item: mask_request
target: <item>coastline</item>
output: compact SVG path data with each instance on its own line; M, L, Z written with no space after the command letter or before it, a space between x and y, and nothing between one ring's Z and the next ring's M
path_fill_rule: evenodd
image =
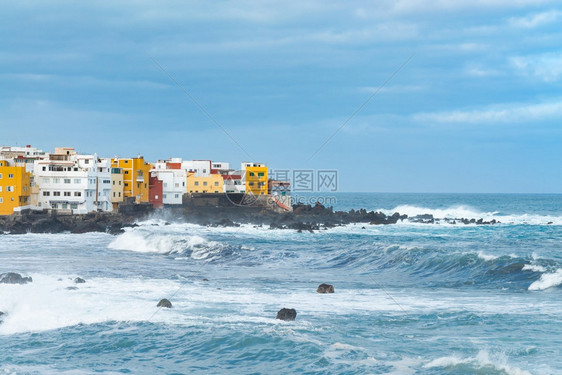
M353 223L361 223L367 225L389 225L404 221L415 223L433 224L443 220L450 224L468 224L487 225L500 223L494 220L488 222L481 219L439 219L430 214L419 215L412 217L396 212L391 215L364 209L344 211L334 211L332 207L326 207L318 203L313 206L301 204L293 205L293 212L279 212L257 207L178 206L155 209L150 206L137 205L125 206L117 212L98 212L79 215L66 215L41 211L30 211L15 215L0 217L0 233L9 234L42 233L73 233L104 232L112 234L121 234L126 227L136 226L136 222L156 217L169 222L181 222L209 226L235 227L244 224L264 226L274 229L287 229L299 231L309 231L322 230Z

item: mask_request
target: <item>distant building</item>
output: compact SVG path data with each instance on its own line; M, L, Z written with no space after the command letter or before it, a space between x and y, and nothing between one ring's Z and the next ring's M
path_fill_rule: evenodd
M111 182L110 163L109 159L102 159L95 155L78 155L73 148L56 148L55 153L49 154L49 158L35 161L34 168L35 183L38 189L37 205L39 208L78 214L82 214L98 210L111 211L112 207L110 196L111 190Z
M10 215L25 208L29 208L30 204L30 199L31 185L30 187L31 174L27 172L25 166L17 166L7 160L0 160L0 215Z
M251 193L255 195L268 195L268 169L266 165L262 163L243 162L241 165L241 168L244 174L245 185L246 189L246 194Z
M223 185L224 183L223 176L219 174L210 174L207 176L198 176L194 173L189 173L187 177L187 189L188 193L209 193L218 194L223 193L224 186Z
M155 208L159 208L163 207L163 182L159 179L155 173L151 172L149 183L149 201Z
M152 167L151 164L145 162L144 158L141 156L134 158L113 158L111 161L111 167L116 168L121 168L123 176L123 194L125 198L134 197L136 203L149 202L149 172Z
M162 182L162 187L161 198L164 205L171 204L181 204L183 195L187 190L187 172L182 166L182 162L181 158L172 158L164 162L161 160L153 164L153 169L151 169L151 175L155 177Z
M113 209L117 210L120 203L124 202L124 187L123 172L122 168L111 167L111 191L110 196Z

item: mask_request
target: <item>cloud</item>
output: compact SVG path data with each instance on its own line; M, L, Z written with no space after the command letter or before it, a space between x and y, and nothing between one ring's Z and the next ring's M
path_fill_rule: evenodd
M508 19L511 26L530 29L552 23L559 19L562 14L562 12L555 10L550 10L552 11L543 12L530 15L523 17L516 17Z
M414 121L426 123L440 123L447 124L458 123L477 124L512 123L535 122L562 118L562 99L540 103L526 103L522 104L514 103L494 105L479 109L464 111L460 110L429 113L420 113L413 116Z
M535 55L513 57L510 60L511 65L518 74L525 76L534 77L546 82L554 82L559 80L562 76L562 52L555 53L550 53Z

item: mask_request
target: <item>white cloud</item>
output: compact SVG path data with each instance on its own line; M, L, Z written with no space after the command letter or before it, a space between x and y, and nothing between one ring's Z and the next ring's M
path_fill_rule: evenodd
M552 23L559 19L562 14L562 12L555 10L543 12L530 15L523 17L510 18L508 23L512 26L523 28L535 28L544 25Z
M496 105L478 109L465 111L461 110L429 113L420 113L413 116L413 120L426 123L467 123L471 124L486 123L516 123L549 120L562 118L562 99L553 101L540 103L528 103L518 104L516 103Z
M524 56L514 57L510 59L511 66L515 69L516 72L522 75L538 78L546 82L551 82L558 81L562 76L562 52L555 53L549 53L537 55Z

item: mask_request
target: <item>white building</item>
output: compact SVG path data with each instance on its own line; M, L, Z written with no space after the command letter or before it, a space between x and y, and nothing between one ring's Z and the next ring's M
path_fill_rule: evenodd
M101 159L96 155L77 155L72 148L57 148L55 153L49 155L49 159L35 161L34 166L35 183L38 188L38 195L37 204L38 208L64 211L76 214L83 214L97 210L112 211L111 194L111 161L107 159Z
M187 192L186 182L187 176L186 170L182 168L182 162L181 158L172 158L166 161L160 160L152 165L154 168L150 170L152 176L155 176L162 181L163 190L162 195L162 204L182 204L182 195Z

